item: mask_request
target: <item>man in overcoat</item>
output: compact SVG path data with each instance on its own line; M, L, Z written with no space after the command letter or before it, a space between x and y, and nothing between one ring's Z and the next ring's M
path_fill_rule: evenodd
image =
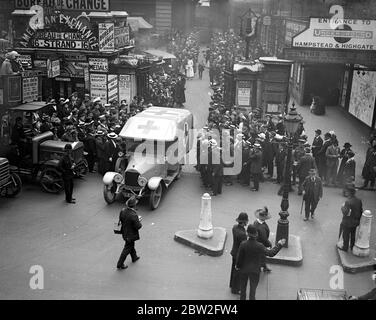
M253 181L253 186L252 191L259 191L259 181L261 180L262 176L262 149L260 144L259 143L255 143L253 148L250 152L249 158L250 160L250 170L251 178Z
M141 219L137 214L135 209L137 202L136 197L132 197L127 200L126 205L127 207L122 209L119 216L119 221L121 224L121 229L123 240L125 241L125 245L118 260L117 265L117 269L125 269L129 266L123 265L129 253L131 255L132 263L136 262L139 258L137 255L135 248L135 241L140 240L139 231L142 227Z
M309 176L304 180L303 185L303 199L305 203L305 216L304 221L307 221L309 218L310 213L313 220L314 216L315 210L319 201L323 195L323 189L322 182L320 177L316 176L316 169L309 169Z
M348 252L349 245L351 250L352 250L355 243L356 228L359 225L363 210L362 203L360 199L355 196L356 190L354 185L347 185L347 194L348 198L341 208L342 213L343 215L341 224L340 229L342 231L343 241L343 246L338 249Z
M299 161L297 165L297 173L299 178L298 195L302 195L303 187L303 183L305 179L309 174L309 170L313 168L316 168L316 164L315 160L311 154L310 153L310 149L311 148L307 147L303 150L305 151L305 155L302 156Z
M106 142L104 147L105 161L105 172L112 171L114 171L117 157L118 157L119 148L116 143L116 139L118 135L112 132L108 134L107 135L108 141Z
M257 241L261 243L267 248L271 248L272 246L271 242L269 240L270 230L266 222L266 220L270 219L271 217L267 207L265 206L266 207L256 210L255 214L256 220L254 221L254 225L256 228L258 232L258 236ZM264 272L271 272L271 269L266 265L266 261L264 259L262 266Z
M238 223L233 226L232 230L233 240L233 244L232 249L230 253L232 257L232 263L230 281L230 286L232 294L239 294L240 290L239 272L235 270L236 261L238 250L240 245L243 241L247 240L247 235L245 227L248 223L248 216L246 212L241 212L236 220Z
M75 166L72 155L72 145L68 143L64 146L65 153L60 160L59 163L60 170L62 171L62 176L64 184L65 198L66 202L68 203L75 204L75 200L72 196L74 183L73 185L74 174L73 170Z
M318 154L323 144L323 138L322 140L321 135L322 131L320 129L316 129L315 132L315 136L312 143L312 155L315 159L317 169L319 166L319 158Z
M250 283L249 300L255 300L256 290L258 285L260 274L260 270L263 262L266 256L275 256L280 250L285 243L285 239L279 240L276 246L271 249L266 248L264 245L257 241L258 233L256 228L252 225L248 225L247 230L248 240L242 242L240 245L237 256L236 265L236 270L239 270L240 274L240 300L246 300L246 292L248 281L249 279Z

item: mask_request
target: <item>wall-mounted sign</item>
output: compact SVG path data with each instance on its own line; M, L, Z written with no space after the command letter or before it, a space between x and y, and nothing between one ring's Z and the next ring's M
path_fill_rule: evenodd
M119 101L126 100L128 104L130 103L132 95L131 94L131 75L119 75Z
M38 100L38 77L29 77L27 78L23 78L22 81L22 99L23 103L31 102L34 101Z
M116 75L108 75L108 81L107 85L108 91L108 102L110 102L114 100L118 100L118 76Z
M91 99L95 99L96 97L100 97L102 103L107 103L107 75L105 74L95 74L91 73L90 76L90 91Z
M30 9L34 5L40 5L44 7L50 7L62 9L66 10L79 11L109 11L110 7L109 6L109 0L50 0L15 0L15 9Z
M108 72L108 59L106 58L89 58L89 71L92 72Z
M114 38L115 44L115 49L117 49L128 46L129 44L129 27L127 26L123 27L115 27L115 40Z
M48 59L47 62L47 77L50 78L54 78L60 75L60 61L58 60L52 60Z
M89 70L88 68L84 68L84 88L89 91L90 89L90 79Z
M21 63L22 66L26 68L31 68L32 66L32 62L31 55L20 55L18 58L18 62Z
M238 81L237 90L237 104L240 106L250 106L251 96L251 81Z
M99 41L99 51L104 52L112 52L115 50L114 35L114 23L99 23L98 25Z
M46 68L47 66L47 61L45 60L35 60L33 61L34 67L39 68Z
M305 29L306 29L307 25L307 22L301 21L295 21L287 20L285 26L285 45L289 47L291 47L293 37L298 34Z
M60 13L56 18L54 23L47 29L37 29L28 27L22 37L19 44L23 47L28 47L50 49L88 50L96 50L98 47L98 39L93 35L93 31L84 24L78 19ZM30 20L34 19L34 16L30 18Z
M293 47L317 48L334 49L371 50L376 50L376 20L344 19L334 19L334 21L328 18L311 18L309 28L293 38Z

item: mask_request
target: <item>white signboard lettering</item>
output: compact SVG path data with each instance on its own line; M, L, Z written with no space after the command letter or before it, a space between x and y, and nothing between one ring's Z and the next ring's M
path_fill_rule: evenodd
M109 11L109 0L50 0L15 0L15 9L30 9L34 5L39 5L43 7L50 7L62 9L66 10L79 11Z
M108 59L104 58L89 58L89 71L92 72L108 72Z
M26 78L22 78L22 83L23 91L22 89L23 95L23 103L25 103L30 102L38 100L38 77L30 77Z
M110 102L114 100L118 100L118 76L116 75L108 75L108 85L107 83L108 91L108 102Z
M120 103L122 100L126 100L128 104L130 103L131 99L131 75L119 75L119 97Z
M102 103L107 103L107 75L105 74L95 74L91 73L90 76L90 89L91 99L95 99L96 97L100 97Z
M114 31L114 24L112 23L99 23L98 25L99 39L99 51L104 52L112 52L115 50Z
M238 92L237 96L238 100L238 105L241 106L248 106L250 105L251 89L252 88L238 88Z
M376 50L376 20L337 19L332 20L327 18L311 18L309 28L293 38L293 47L317 48L330 49L369 50ZM332 24L335 28L331 28Z

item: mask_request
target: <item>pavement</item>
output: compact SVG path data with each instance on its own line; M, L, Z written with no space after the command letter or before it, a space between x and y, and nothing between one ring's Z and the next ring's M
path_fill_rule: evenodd
M134 264L128 258L126 263L130 268L120 271L116 270L116 262L124 244L120 236L113 233L113 225L117 220L122 203L106 204L103 198L101 177L96 174L89 174L83 179L75 181L74 195L78 204L72 205L64 203L64 194L54 195L43 193L37 185L26 184L20 195L13 199L0 198L0 299L131 299L148 300L152 299L205 300L234 300L240 297L231 293L228 287L231 267L232 227L240 211L248 212L252 222L254 210L266 204L273 217L268 223L272 232L276 231L281 198L277 194L279 186L268 182L262 183L259 192L252 192L236 183L232 186L224 186L223 194L212 199L213 226L226 228L228 233L224 253L218 257L207 256L173 240L176 231L198 228L199 222L201 197L204 192L199 177L192 167L184 168L181 179L175 182L164 196L158 209L150 212L146 201L139 204L138 212L143 218L143 227L140 232L141 240L136 242L136 248L141 259ZM333 289L333 284L353 295L359 295L373 288L370 271L354 274L343 273L343 282L335 248L341 216L340 207L344 200L340 189L325 188L323 197L318 206L315 220L304 222L300 213L301 198L296 192L290 193L290 233L300 237L303 251L303 264L299 267L271 264L271 274L262 274L256 295L257 299L294 300L299 288ZM357 154L357 175L359 178L367 146L363 142L368 134L359 124L336 108L328 107L326 116L316 116L309 113L309 107L298 107L298 111L304 116L306 132L311 142L315 128L320 128L323 132L335 128L341 146L346 140L352 143ZM203 126L208 113L209 91L207 70L203 80L188 80L186 86L187 106L194 114L197 127ZM29 269L35 265L42 266L44 274L43 289L31 289L30 282L33 276ZM357 191L365 208L375 212L376 206L375 191ZM374 249L376 240L376 223L373 219L371 242ZM334 276L340 276L336 282Z

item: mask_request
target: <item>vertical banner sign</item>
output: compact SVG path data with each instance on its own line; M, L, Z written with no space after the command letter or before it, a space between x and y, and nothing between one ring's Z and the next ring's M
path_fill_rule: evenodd
M99 51L102 52L113 52L115 49L115 45L114 36L115 38L114 29L114 23L99 23L98 25L99 39Z
M128 104L128 106L131 100L131 76L129 75L119 75L119 101L126 100Z
M84 68L84 81L85 85L84 86L85 90L88 90L89 92L90 88L90 81L89 72L89 68Z
M22 98L23 103L31 102L34 101L38 100L38 77L28 77L22 79L22 86L23 100Z
M107 75L105 74L95 74L91 73L90 76L90 91L91 99L95 99L96 97L100 97L102 103L107 103Z
M116 75L108 75L108 80L107 84L108 92L108 102L112 102L114 100L118 100L118 76Z
M239 106L250 106L251 96L251 82L249 81L238 81L237 100Z
M60 61L58 60L52 60L48 59L47 62L47 74L48 78L54 78L60 75Z

